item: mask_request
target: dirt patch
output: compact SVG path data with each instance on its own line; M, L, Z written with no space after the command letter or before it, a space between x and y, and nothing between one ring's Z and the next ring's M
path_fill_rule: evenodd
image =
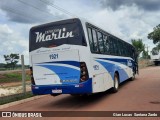
M4 83L0 83L0 88L3 87L4 88L5 87L9 87L18 86L22 85L22 81L20 82L16 82ZM32 82L30 81L26 81L26 84L30 84Z
M153 64L153 62L151 60L147 59L140 59L139 58L138 63L140 69L143 68L150 66L154 65Z
M0 97L7 96L15 94L22 93L22 87L20 84L19 86L5 87L1 87L0 90ZM26 86L26 91L31 91L31 88L29 84L27 85Z
M11 94L21 93L22 89L22 87L20 86L16 87L12 87L6 88L0 88L0 97L4 96L13 95Z

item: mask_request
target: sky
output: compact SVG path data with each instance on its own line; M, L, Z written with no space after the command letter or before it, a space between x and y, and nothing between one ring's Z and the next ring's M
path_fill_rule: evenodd
M5 63L3 56L4 55L12 53L17 53L25 56L25 64L29 64L29 31L31 27L42 24L46 23L75 17L79 17L84 18L97 26L114 35L130 43L132 39L142 39L144 44L148 47L149 51L155 46L152 41L147 38L148 33L152 32L154 27L160 24L160 0L0 0L0 59L0 63Z

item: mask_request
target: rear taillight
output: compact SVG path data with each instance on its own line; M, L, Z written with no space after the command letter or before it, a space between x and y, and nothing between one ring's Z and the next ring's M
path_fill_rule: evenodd
M89 79L87 67L85 62L80 62L80 67L81 73L80 77L81 75L80 80L82 82L83 82Z
M35 82L33 76L33 71L32 67L30 67L30 71L31 83L33 85L35 85Z

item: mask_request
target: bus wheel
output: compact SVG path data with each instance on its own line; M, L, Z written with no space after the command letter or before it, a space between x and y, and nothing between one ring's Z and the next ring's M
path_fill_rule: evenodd
M81 95L79 94L69 94L74 97L79 97Z
M70 94L71 96L76 97L86 97L90 94Z
M133 73L133 75L130 79L131 81L135 80L135 73Z
M118 92L119 86L119 77L117 73L115 73L114 78L114 85L112 89L112 93L114 93Z

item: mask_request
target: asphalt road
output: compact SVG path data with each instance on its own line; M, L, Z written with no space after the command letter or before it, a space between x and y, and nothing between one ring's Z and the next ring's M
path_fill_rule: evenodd
M42 98L22 104L14 106L1 110L0 111L160 111L160 66L155 66L153 67L148 67L140 70L140 71L139 75L137 75L135 80L133 81L128 81L122 84L121 85L119 90L118 93L112 94L108 91L103 93L97 94L91 96L85 97L75 97L68 95L62 95L54 97L50 96L50 95L42 97ZM104 119L106 118L89 117L88 118L82 118L84 119ZM71 118L66 117L61 118L57 117L59 118L51 118L54 119L65 119L70 120ZM83 119L81 118L72 118L73 119ZM150 118L142 118L145 119L152 119ZM152 118L155 119L160 119L160 118ZM134 118L130 118L134 120L136 119ZM142 119L140 118L135 118L138 119ZM111 118L114 119L116 118ZM122 119L124 118L119 118Z

